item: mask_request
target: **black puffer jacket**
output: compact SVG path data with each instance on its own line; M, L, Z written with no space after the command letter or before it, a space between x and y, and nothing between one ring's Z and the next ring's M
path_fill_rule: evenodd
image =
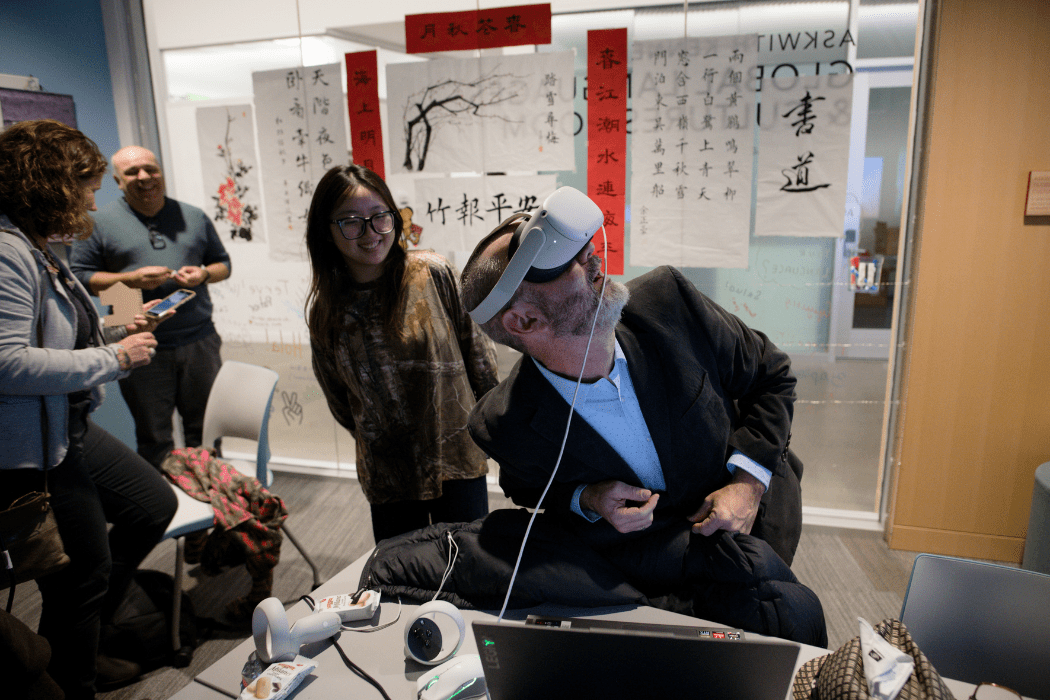
M817 596L797 579L786 564L764 541L748 535L722 533L711 537L692 536L686 522L681 529L664 528L635 551L599 552L582 543L555 518L540 516L533 524L508 606L517 609L548 603L574 607L596 607L635 604L650 605L754 632L823 647L828 643L822 607ZM380 542L362 572L360 586L423 601L430 600L441 585L440 597L463 609L500 610L530 514L523 509L503 509L471 523L438 524ZM456 562L443 586L442 580L452 555ZM644 568L646 576L631 573Z

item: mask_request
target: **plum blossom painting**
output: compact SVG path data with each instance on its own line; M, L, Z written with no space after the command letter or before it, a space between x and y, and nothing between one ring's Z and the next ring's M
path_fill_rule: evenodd
M261 209L260 184L251 105L241 105L198 108L196 112L197 126L206 199L211 204L204 207L224 242L260 242L265 240Z

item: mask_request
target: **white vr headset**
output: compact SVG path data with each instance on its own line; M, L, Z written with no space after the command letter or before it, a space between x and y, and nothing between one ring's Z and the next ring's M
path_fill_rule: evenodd
M604 215L601 209L582 192L567 186L558 189L544 200L542 207L534 212L518 226L512 237L508 252L510 260L500 279L481 303L469 312L472 319L479 324L487 322L507 304L523 281L538 283L551 281L563 273L604 223Z

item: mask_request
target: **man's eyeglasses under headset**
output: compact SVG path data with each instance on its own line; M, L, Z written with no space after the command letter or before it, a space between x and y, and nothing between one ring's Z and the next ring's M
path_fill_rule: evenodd
M362 236L365 231L365 223L369 224L377 234L385 235L393 231L395 221L394 212L389 210L374 214L369 217L351 216L329 221L338 226L341 234L347 240L354 240Z
M147 225L148 234L151 245L155 250L160 250L166 248L166 240L164 236L160 234L155 224L152 223Z

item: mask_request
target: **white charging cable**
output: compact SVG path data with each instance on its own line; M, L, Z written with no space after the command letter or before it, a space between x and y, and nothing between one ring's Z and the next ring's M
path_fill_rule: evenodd
M506 595L496 623L501 622L505 613L521 561L527 540L536 517L558 471L567 441L578 393L585 370L595 326L604 301L604 292L608 277L607 266L599 296L599 302L593 318L581 368L574 390L565 430L556 462L551 475L530 517L508 586ZM607 238L603 223L602 227L603 251L602 259L607 265Z
M436 600L453 569L458 556L459 548L453 537L451 532L446 532L446 537L449 543L449 560L441 580L432 600Z

